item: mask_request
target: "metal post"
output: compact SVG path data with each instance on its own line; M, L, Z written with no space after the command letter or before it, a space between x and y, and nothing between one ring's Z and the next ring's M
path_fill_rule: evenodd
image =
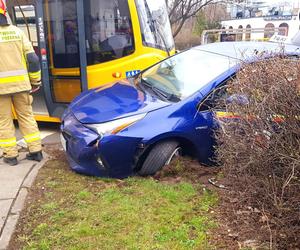
M86 46L86 40L85 29L84 10L84 0L77 0L76 2L77 8L77 12L78 32L80 61L80 71L81 85L82 91L84 91L88 89L87 72L87 65Z
M52 100L52 96L50 91L46 91L51 89L50 86L49 70L47 54L44 54L40 53L41 73L42 73L42 87L41 91L44 93L40 93L45 96L47 109L48 109L49 113L53 113L54 109L54 105L51 105ZM36 0L35 3L35 10L37 19L36 23L37 29L37 35L39 47L40 52L44 50L45 51L47 51L45 32L44 21L43 5L42 0Z

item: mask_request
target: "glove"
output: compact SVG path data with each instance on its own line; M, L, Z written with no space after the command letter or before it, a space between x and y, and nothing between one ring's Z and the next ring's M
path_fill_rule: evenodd
M30 90L30 94L36 93L40 88L40 86L32 86L32 89Z

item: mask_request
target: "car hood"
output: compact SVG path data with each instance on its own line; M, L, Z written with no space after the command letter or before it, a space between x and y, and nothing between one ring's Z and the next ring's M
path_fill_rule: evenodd
M162 101L144 91L140 90L128 81L124 80L110 84L84 92L74 100L70 106L71 110L77 119L82 123L87 124L102 123L117 119L148 112L170 105L170 103Z

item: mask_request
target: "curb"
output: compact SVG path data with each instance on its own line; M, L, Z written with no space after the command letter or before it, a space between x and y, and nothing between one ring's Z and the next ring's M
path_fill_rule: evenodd
M41 162L34 164L33 165L30 171L26 177L25 178L21 186L20 186L18 194L13 203L11 207L0 238L0 250L6 250L8 247L11 239L16 227L19 218L22 210L23 210L28 193L28 189L31 187L35 180L39 171L50 158L47 154L43 152L44 158Z

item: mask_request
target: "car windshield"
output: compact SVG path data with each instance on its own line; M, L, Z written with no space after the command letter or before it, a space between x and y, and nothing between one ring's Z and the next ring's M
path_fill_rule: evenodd
M146 70L141 76L140 84L148 87L158 95L168 99L178 101L186 98L194 93L219 76L224 73L237 64L237 60L224 56L208 52L195 49L192 49L174 56Z

